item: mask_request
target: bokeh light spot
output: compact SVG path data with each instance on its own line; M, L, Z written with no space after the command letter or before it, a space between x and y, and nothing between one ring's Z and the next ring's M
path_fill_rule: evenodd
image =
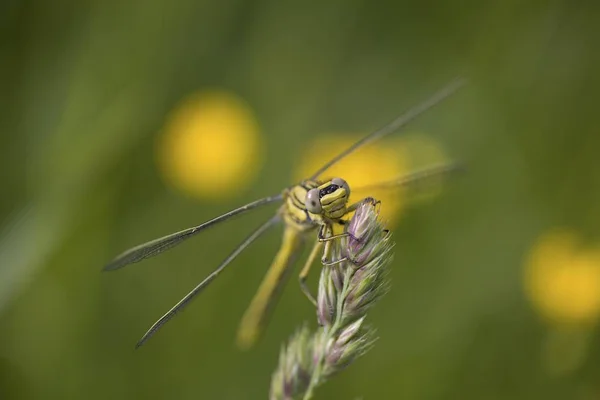
M534 246L527 260L525 272L525 289L534 306L542 315L553 323L578 325L591 323L596 320L600 312L600 252L596 249L587 249L582 247L576 234L569 231L556 231L543 235Z
M203 198L223 198L233 195L251 184L257 174L262 154L263 142L256 119L248 105L236 95L223 91L211 91L192 94L177 105L167 120L164 129L157 142L157 155L159 168L165 180L178 189L192 196Z

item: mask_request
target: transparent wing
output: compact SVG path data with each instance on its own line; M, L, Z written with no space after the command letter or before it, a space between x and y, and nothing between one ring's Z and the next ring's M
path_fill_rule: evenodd
M175 316L180 311L217 277L237 256L259 237L281 219L276 215L261 225L238 246L217 268L158 320L154 323L139 341L136 346L137 349L149 339L165 324Z
M353 190L360 191L367 191L376 189L393 188L413 185L434 178L452 174L464 171L464 165L457 163L445 163L441 164L438 164L418 170L393 180L360 187Z
M136 263L144 259L155 256L177 245L207 228L232 217L263 205L279 201L283 198L280 193L279 195L266 197L255 201L221 215L206 222L200 225L177 232L148 242L132 248L118 256L104 267L105 271L119 269L129 264Z
M325 164L311 176L311 180L316 179L323 173L332 166L356 150L365 145L383 137L403 127L417 117L457 91L467 82L462 78L457 78L432 95L425 101L412 108L385 126L367 135L340 153Z

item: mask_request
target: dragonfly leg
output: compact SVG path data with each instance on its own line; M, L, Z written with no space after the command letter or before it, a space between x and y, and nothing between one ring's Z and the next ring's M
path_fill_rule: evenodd
M349 213L355 211L362 202L369 200L372 204L372 205L380 207L381 201L371 197L367 197L365 198L360 200L352 204L348 207L347 208L347 213Z
M321 259L321 263L325 266L338 264L337 260L333 262L330 261L332 254L332 249L333 239L337 239L343 237L349 236L349 234L345 233L337 235L333 235L333 227L330 225L324 225L319 233L319 241L324 243L324 248L323 255ZM326 231L324 235L322 234L324 229ZM330 236L326 236L329 232Z
M317 240L314 246L299 275L299 280L300 286L302 291L312 303L316 306L317 304L316 300L314 296L311 292L306 282L309 273L312 266L313 265L318 253L319 253L323 246L323 243Z
M349 258L345 256L337 260L332 261L322 260L322 264L325 266L333 266L349 260Z
M322 225L320 229L318 234L318 238L319 242L328 242L337 239L350 236L350 234L346 232L340 234L328 236L325 236L323 231L328 228L329 228L329 225Z

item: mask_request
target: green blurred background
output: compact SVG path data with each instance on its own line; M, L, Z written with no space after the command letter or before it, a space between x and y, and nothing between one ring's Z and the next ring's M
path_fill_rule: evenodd
M237 323L279 244L279 231L256 243L193 304L137 352L133 346L149 325L209 272L247 232L273 211L266 208L221 226L168 253L115 273L101 274L102 265L125 248L195 224L292 183L301 148L324 131L365 132L380 126L458 74L470 77L469 87L410 126L429 133L452 157L466 162L468 173L452 181L435 201L411 207L395 225L396 253L391 275L392 290L368 316L381 337L372 351L317 392L320 399L600 399L600 340L597 329L600 257L600 171L597 101L600 87L599 10L589 2L550 1L378 2L332 0L318 3L265 0L80 1L4 0L0 5L0 399L100 398L265 399L282 341L304 320L314 324L314 311L291 279L264 340L253 351L241 352L233 345ZM164 182L156 162L156 141L168 115L185 96L207 88L224 89L244 99L253 111L262 136L260 167L252 181L219 198L192 197ZM559 311L556 319L527 295L525 273L528 256L541 236L560 227L577 235L589 262L585 273L556 281L559 307L575 293L584 312Z

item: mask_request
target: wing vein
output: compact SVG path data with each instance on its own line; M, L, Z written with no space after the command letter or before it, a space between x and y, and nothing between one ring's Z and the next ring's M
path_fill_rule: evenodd
M399 177L399 178L392 180L359 187L353 190L359 191L363 191L388 188L403 187L410 186L420 182L429 179L463 171L465 167L461 164L455 163L443 163L420 169Z
M252 243L272 226L279 221L280 217L276 215L262 224L245 239L216 269L186 295L166 313L152 325L139 341L136 346L137 349L149 339L165 324L171 319L180 311L220 274L236 257Z
M208 228L232 217L260 206L282 200L282 195L280 195L271 196L260 199L230 211L224 214L205 222L200 225L177 232L145 243L130 249L118 256L103 268L105 271L114 270L121 268L129 264L136 263L150 257L155 256L179 244L185 240Z
M345 157L361 147L385 136L403 127L417 117L457 91L467 82L462 78L457 78L436 92L423 102L415 106L383 127L367 135L344 150L324 165L311 176L311 180L317 179L321 174Z

